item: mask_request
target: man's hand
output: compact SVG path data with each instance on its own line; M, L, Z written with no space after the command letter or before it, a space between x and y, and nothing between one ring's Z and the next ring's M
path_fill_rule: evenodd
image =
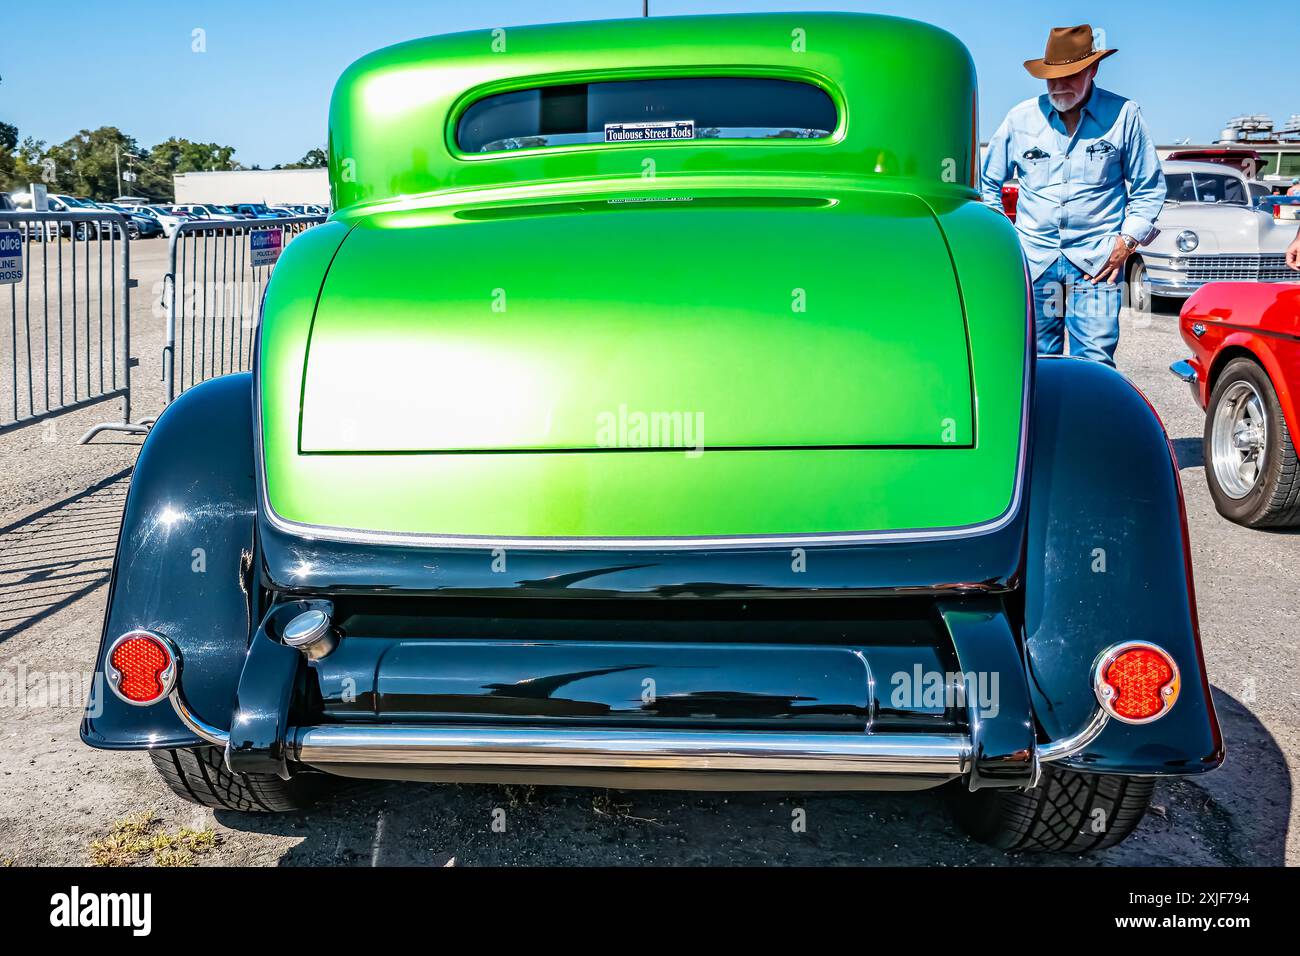
M1296 237L1289 246L1286 252L1286 262L1289 267L1294 270L1300 271L1300 232L1298 232Z
M1122 274L1124 263L1131 253L1129 247L1121 236L1116 236L1115 246L1107 261L1099 272L1095 275L1086 277L1094 284L1104 280L1113 285Z

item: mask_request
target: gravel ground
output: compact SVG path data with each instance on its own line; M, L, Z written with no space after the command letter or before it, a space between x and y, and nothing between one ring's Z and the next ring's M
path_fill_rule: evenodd
M970 842L948 822L940 794L717 794L404 784L356 784L311 813L271 817L201 810L165 794L143 754L92 751L77 740L81 694L70 687L52 706L0 707L0 863L64 865L90 862L92 842L107 836L114 821L148 810L164 830L213 828L218 845L195 859L200 865L770 864L1030 865L1063 860L1006 855ZM1153 811L1127 843L1072 865L1271 865L1300 863L1300 836L1289 822L1299 803L1290 779L1300 757L1300 693L1288 678L1300 668L1300 603L1295 584L1300 566L1296 535L1243 530L1221 519L1210 503L1199 453L1203 415L1166 368L1185 354L1171 313L1145 320L1126 314L1118 363L1155 403L1176 446L1187 498L1206 658L1230 754L1223 769L1199 779L1161 783ZM116 401L0 437L0 680L53 672L89 673L93 663L119 515L139 437L109 433L82 447L75 441L89 425L119 416ZM161 400L160 363L164 321L154 305L167 247L161 239L132 243L132 268L141 283L133 298L136 416L156 414ZM803 833L791 827L797 809L807 821ZM505 832L492 826L504 810Z

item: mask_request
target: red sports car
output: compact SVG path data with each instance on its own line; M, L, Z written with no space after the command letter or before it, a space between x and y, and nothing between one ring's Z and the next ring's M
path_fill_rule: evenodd
M1191 359L1174 363L1170 371L1189 383L1198 402L1205 409L1204 458L1210 492L1219 512L1230 520L1251 527L1300 525L1300 470L1294 436L1300 433L1300 273L1296 283L1215 282L1203 286L1186 301L1180 315L1180 332L1192 351Z

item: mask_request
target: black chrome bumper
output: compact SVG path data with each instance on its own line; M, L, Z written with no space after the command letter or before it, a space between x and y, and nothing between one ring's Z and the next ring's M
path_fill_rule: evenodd
M310 662L276 638L285 620L311 602L292 602L268 614L250 649L229 732L206 721L190 708L178 680L169 699L182 723L198 737L225 750L232 770L283 773L302 766L345 776L463 781L583 783L616 776L618 786L657 786L712 789L753 789L918 789L965 777L972 786L1033 786L1042 764L1078 754L1100 735L1107 722L1101 709L1074 736L1046 744L1037 741L1021 662L1004 616L988 603L944 602L931 625L952 646L936 659L934 648L912 649L916 660L936 661L954 655L961 671L1000 674L997 710L989 714L974 700L926 714L890 711L890 672L905 666L888 648L627 642L583 643L348 636L332 656ZM291 722L289 689L306 669L317 691L319 719L305 725ZM646 703L607 682L656 673L669 702ZM361 704L345 705L334 689L340 681L360 686ZM790 697L770 693L774 684Z

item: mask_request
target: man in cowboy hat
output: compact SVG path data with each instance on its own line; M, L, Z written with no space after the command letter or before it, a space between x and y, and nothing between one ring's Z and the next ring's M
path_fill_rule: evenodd
M1014 175L1020 179L1016 223L1032 281L1039 351L1043 354L1062 354L1068 336L1070 354L1113 365L1119 332L1119 320L1126 259L1155 233L1154 223L1165 200L1166 187L1160 163L1136 103L1094 85L1099 62L1118 51L1099 48L1090 25L1051 29L1044 57L1024 62L1030 75L1046 81L1048 92L1014 107L989 142L982 169L981 190L985 203L1001 210L1001 186Z

